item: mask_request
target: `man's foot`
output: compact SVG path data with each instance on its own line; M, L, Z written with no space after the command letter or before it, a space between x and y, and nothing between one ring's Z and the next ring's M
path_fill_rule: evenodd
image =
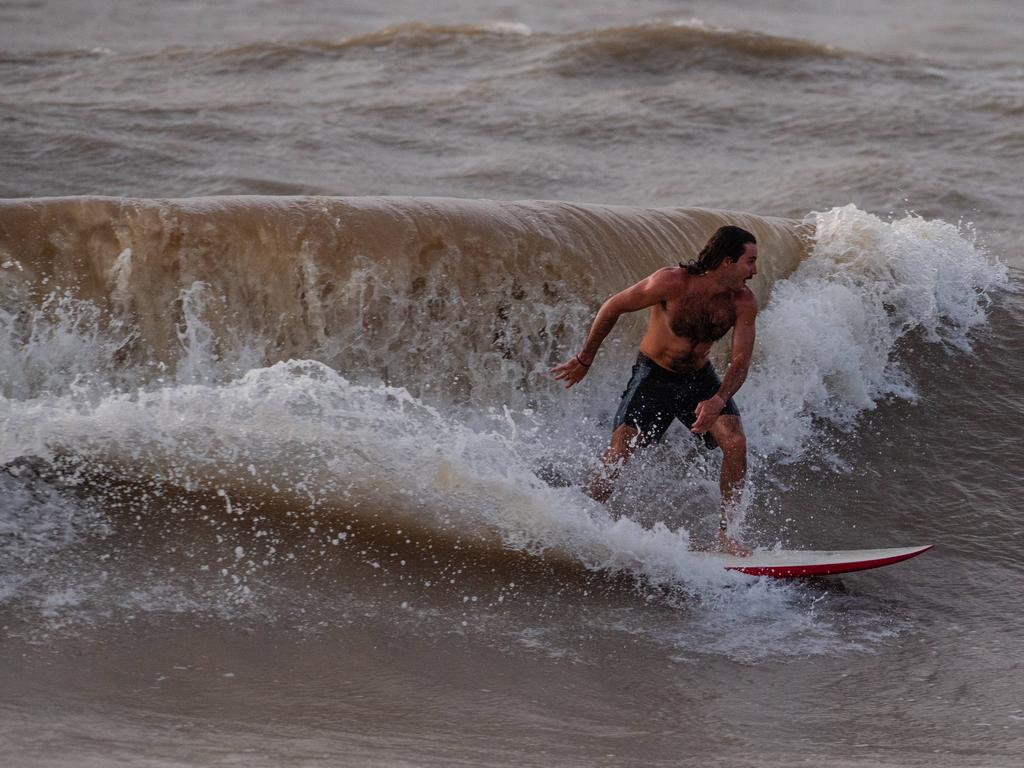
M741 557L749 557L754 551L728 536L725 531L720 531L718 537L719 551L731 555Z

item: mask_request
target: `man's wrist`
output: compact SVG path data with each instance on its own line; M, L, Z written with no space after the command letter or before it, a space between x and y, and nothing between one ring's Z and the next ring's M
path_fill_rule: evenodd
M583 366L588 368L592 365L596 355L589 355L584 351L580 351L576 356L577 361Z

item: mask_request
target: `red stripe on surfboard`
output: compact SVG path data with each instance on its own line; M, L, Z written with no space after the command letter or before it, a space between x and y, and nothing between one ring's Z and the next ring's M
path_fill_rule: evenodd
M767 576L781 578L833 575L871 569L897 563L917 556L931 549L935 545L929 545L916 551L893 556L868 560L809 565L755 566L751 567L737 566L726 566L726 569L754 576Z

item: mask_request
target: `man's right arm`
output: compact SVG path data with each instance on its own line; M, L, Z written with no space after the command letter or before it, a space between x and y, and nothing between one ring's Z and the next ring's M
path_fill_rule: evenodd
M587 373L595 358L600 345L610 332L622 314L650 307L665 299L675 278L673 268L664 268L626 289L616 294L603 303L597 314L582 348L579 353L565 363L551 369L556 379L566 381L566 387L570 387L581 380Z

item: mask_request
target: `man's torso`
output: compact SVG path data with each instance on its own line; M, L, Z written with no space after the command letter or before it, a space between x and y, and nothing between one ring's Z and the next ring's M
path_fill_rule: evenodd
M742 292L732 291L714 294L702 289L699 282L689 275L681 277L679 290L670 298L652 307L645 336L640 346L640 351L662 367L679 372L697 371L705 365L713 343L724 336L735 325L737 314L737 302Z

